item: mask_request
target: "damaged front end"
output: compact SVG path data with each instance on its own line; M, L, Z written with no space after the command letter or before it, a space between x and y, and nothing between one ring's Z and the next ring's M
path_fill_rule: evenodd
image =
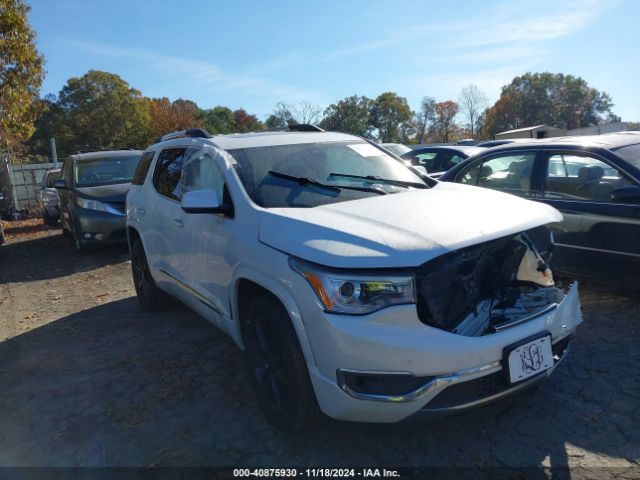
M479 244L446 254L422 265L417 271L416 280L418 295L417 309L420 320L425 324L464 336L480 336L493 333L538 316L557 306L564 297L563 291L555 285L549 264L553 250L549 228L543 226L514 235Z

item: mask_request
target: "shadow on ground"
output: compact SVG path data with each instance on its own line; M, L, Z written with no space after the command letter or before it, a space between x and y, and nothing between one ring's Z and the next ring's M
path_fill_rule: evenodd
M11 283L53 279L66 276L71 274L93 270L102 266L119 263L128 259L128 250L126 244L100 248L84 253L79 253L75 251L72 240L61 232L30 239L9 242L2 246L0 264L0 283Z
M637 350L638 330L629 331L622 319L585 326L579 333L567 362L528 400L498 414L470 414L439 423L390 426L352 424L325 419L314 431L289 436L276 431L263 419L244 374L242 356L232 342L210 324L180 305L157 316L144 314L132 297L77 312L0 344L0 465L81 465L281 466L286 465L346 466L365 465L484 467L488 466L536 466L548 458L552 466L560 467L580 461L581 450L619 458L639 458L640 437L637 432L639 387Z

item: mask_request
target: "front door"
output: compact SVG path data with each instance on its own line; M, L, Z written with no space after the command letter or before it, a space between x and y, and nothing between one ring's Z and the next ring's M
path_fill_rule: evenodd
M542 201L560 210L566 221L554 228L555 242L555 267L562 271L636 283L640 283L640 205L613 202L611 196L613 189L635 185L634 181L605 159L591 152L548 152L546 159L546 172Z

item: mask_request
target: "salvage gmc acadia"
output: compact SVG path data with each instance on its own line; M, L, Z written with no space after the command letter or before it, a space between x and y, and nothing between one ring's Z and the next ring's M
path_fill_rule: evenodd
M309 427L321 412L338 419L368 422L396 422L416 416L454 413L529 391L550 374L566 354L571 337L582 320L576 284L562 290L555 283L549 265L552 243L547 225L563 218L553 207L491 190L435 181L422 176L376 145L355 136L321 131L305 124L291 131L211 136L200 128L169 134L144 152L127 198L127 229L135 286L141 306L148 311L165 308L175 296L223 330L244 350L257 397L266 416L278 428L291 431Z

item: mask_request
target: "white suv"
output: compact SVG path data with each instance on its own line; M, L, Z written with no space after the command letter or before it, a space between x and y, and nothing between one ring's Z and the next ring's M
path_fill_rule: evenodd
M564 290L555 285L548 263L552 243L546 225L563 219L552 207L487 189L434 181L418 174L374 144L352 135L315 131L312 126L299 126L297 131L212 136L198 129L168 135L145 151L127 197L127 229L135 286L142 309L156 310L166 307L171 296L179 299L228 334L245 352L257 396L266 416L281 430L308 428L321 411L334 418L370 422L396 422L415 415L447 414L482 405L533 387L552 372L566 352L571 336L582 320L576 285Z

